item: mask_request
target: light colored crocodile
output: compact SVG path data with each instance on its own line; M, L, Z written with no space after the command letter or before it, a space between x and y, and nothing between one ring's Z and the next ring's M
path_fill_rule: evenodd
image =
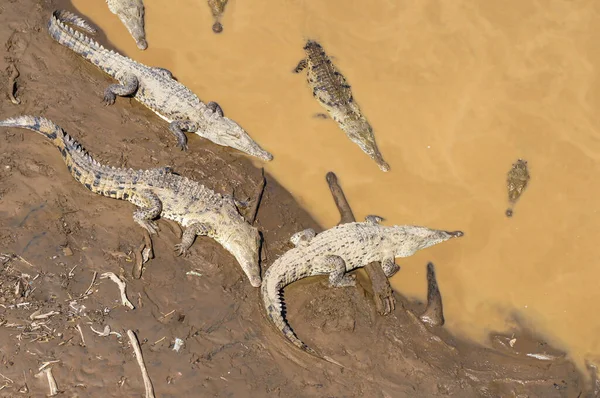
M353 97L351 89L345 78L336 68L319 43L309 40L304 48L306 57L299 62L294 72L299 73L307 68L307 80L315 98L336 122L349 138L374 160L382 171L387 172L390 168L383 158L376 143L372 127L362 114L358 105Z
M117 15L134 39L139 49L143 50L147 49L147 45L144 22L144 15L145 11L144 7L143 0L106 0L109 9L113 14Z
M300 340L292 330L284 318L281 294L284 287L303 278L319 275L329 275L329 284L333 287L355 286L355 276L346 273L375 261L380 261L385 274L390 278L399 268L394 259L398 257L408 257L421 250L455 237L464 236L462 231L449 232L416 226L386 226L380 225L381 218L376 216L368 216L365 222L355 222L338 225L317 235L311 228L294 234L290 240L296 246L277 259L265 272L261 288L263 300L267 315L279 331L292 343L303 350L319 357L324 358Z
M235 257L253 286L258 288L261 283L259 260L260 236L258 230L250 225L239 213L232 197L228 195L221 195L196 182L172 173L169 167L165 167L143 170L124 169L102 165L93 159L76 141L50 120L41 117L21 116L0 121L0 126L24 128L38 132L50 140L59 150L72 176L92 192L105 196L129 201L139 207L133 214L134 221L154 235L158 230L155 220L160 217L175 221L186 228L181 242L174 247L179 254L185 254L198 235L211 237L220 244Z
M173 78L169 71L161 68L147 66L105 48L80 32L72 29L68 24L73 24L88 32L94 32L93 28L84 20L76 15L66 11L54 11L48 25L50 36L61 44L77 53L121 83L109 86L105 91L104 100L107 104L113 104L117 96L131 96L170 123L169 129L177 138L178 142L177 146L183 149L187 149L187 139L184 132L193 132L217 144L230 147L267 161L272 160L272 155L260 147L238 124L224 116L218 104L211 102L204 104L193 92Z

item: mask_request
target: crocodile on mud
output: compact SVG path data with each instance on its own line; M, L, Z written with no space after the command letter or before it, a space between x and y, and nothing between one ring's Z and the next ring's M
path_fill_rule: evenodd
M527 166L527 161L519 158L512 166L507 175L507 182L509 206L505 213L507 217L512 217L514 205L527 187L530 177Z
M283 312L284 305L281 295L283 287L304 278L319 275L329 275L329 283L331 287L355 286L355 276L346 273L375 261L380 261L386 277L390 277L400 268L395 262L396 257L408 257L421 250L455 237L464 236L462 231L449 232L416 226L384 226L379 224L382 219L376 216L368 216L365 222L355 222L342 224L317 234L311 229L304 230L293 235L290 240L296 247L288 251L275 261L266 271L262 282L261 291L267 315L278 330L293 344L303 350L318 357L327 359L303 343L296 335L285 320Z
M384 160L377 146L372 128L361 112L353 97L350 86L343 75L336 68L319 43L309 40L304 48L307 57L300 61L293 72L298 73L308 68L307 79L309 86L313 90L313 95L321 105L338 124L348 137L376 162L380 169L385 172L389 171L390 167Z
M143 0L106 0L109 9L113 14L117 15L123 24L131 34L140 50L144 50L148 47L146 39L144 21L144 12L145 12Z
M54 40L77 53L121 83L108 86L104 94L105 104L113 104L117 96L131 96L169 123L169 129L178 139L177 147L187 150L187 139L184 132L192 132L217 144L233 148L266 161L272 160L273 156L262 148L235 122L224 116L220 106L214 102L204 104L193 92L173 78L172 74L166 69L146 66L105 48L95 41L66 24L71 24L91 33L96 31L84 20L69 11L54 11L48 25L49 33Z
M91 157L84 148L58 126L51 121L41 117L21 116L0 121L0 126L22 128L35 131L45 136L58 148L72 176L89 190L100 195L128 201L139 207L133 214L133 219L151 234L155 234L159 230L155 220L160 217L177 222L185 228L181 242L174 247L179 255L186 254L197 236L210 236L235 257L253 286L258 288L261 284L259 253L261 240L258 230L252 226L240 215L232 196L219 194L204 186L187 178L172 173L169 167L138 170L118 168L102 165Z
M228 0L208 0L208 4L211 10L214 19L214 23L212 29L214 33L220 33L223 31L223 27L220 21L221 18Z

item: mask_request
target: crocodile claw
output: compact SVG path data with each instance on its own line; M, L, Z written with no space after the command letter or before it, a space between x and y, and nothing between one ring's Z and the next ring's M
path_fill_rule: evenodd
M181 256L184 255L184 256L188 253L187 248L185 248L183 244L180 243L175 245L174 250L175 251L177 256Z
M116 99L116 95L110 91L106 90L108 91L105 91L103 101L108 107L108 105L112 105L115 103Z
M156 233L160 230L158 225L156 222L148 220L144 220L140 222L140 225L144 228L151 234L158 234Z

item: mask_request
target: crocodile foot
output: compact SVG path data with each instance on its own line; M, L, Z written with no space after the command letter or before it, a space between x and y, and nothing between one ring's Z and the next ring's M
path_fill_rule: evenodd
M116 100L116 95L111 91L107 89L104 93L104 96L103 100L104 104L108 106L114 104Z
M146 229L150 234L156 234L160 230L158 225L155 221L149 220L140 220L139 223L142 227Z

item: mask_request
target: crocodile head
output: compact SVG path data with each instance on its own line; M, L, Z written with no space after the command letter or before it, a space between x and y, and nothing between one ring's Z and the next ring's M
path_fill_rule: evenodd
M390 239L394 249L395 257L407 257L413 255L416 251L427 248L450 239L463 236L465 234L461 231L456 231L452 232L440 230L430 229L425 227L413 226L392 226Z
M216 144L233 148L266 161L272 161L273 155L263 149L250 137L248 133L235 122L228 118L215 114L206 119L207 126L201 134Z
M144 50L147 48L147 44L144 26L144 6L142 0L107 0L107 3L111 12L117 15L133 37L136 42L137 46L140 50Z
M244 271L253 287L261 287L261 278L259 260L259 255L261 240L258 230L243 220L237 222L237 220L228 222L224 221L217 232L215 239L227 250L234 256Z
M386 172L390 170L388 163L383 158L377 146L372 128L366 119L362 117L352 117L342 121L345 131L350 139L356 144L368 155L373 159L382 171Z

